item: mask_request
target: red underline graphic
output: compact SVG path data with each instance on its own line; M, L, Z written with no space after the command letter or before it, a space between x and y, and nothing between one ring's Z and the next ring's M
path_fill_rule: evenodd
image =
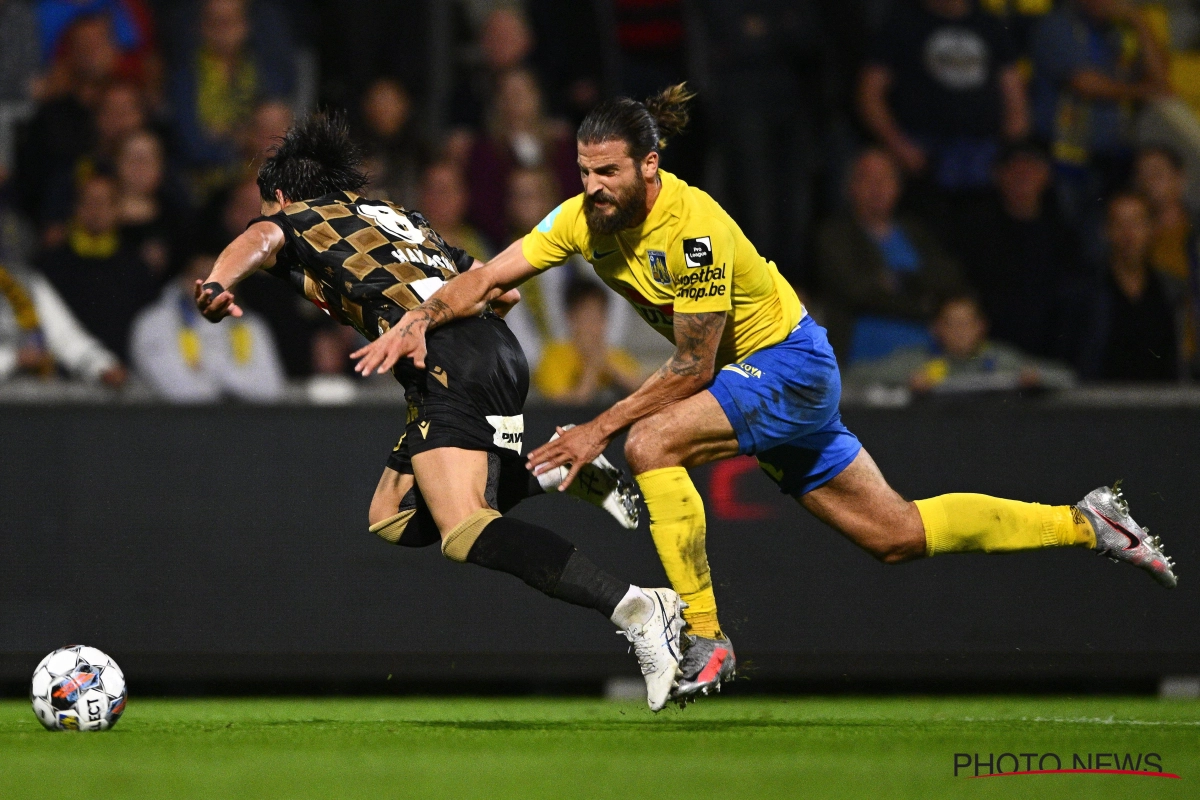
M1053 770L1019 771L1004 773L994 773L982 775L967 776L971 778L980 778L1021 775L1070 774L1102 774L1125 775L1180 779L1179 774L1144 771L1108 769L1059 769Z

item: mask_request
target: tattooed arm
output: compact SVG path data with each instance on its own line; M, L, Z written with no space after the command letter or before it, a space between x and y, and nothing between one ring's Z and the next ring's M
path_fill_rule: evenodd
M388 372L402 358L411 357L418 368L424 369L425 335L427 331L457 319L481 314L489 303L497 303L502 307L511 307L520 297L515 287L539 272L523 257L520 239L485 265L475 264L472 269L450 280L420 306L407 312L393 328L370 344L350 355L359 362L354 369L365 376L374 371L380 374Z
M597 418L602 433L610 438L636 421L697 393L707 386L715 374L717 352L725 326L727 316L724 311L694 314L675 313L673 322L676 350L666 363L650 376L636 392L617 403Z
M726 324L726 311L694 314L677 313L673 316L676 351L664 365L646 380L636 392L614 405L590 422L560 433L560 437L529 453L529 464L539 473L563 464L574 465L563 485L568 485L581 466L589 462L605 449L615 435L638 420L651 415L665 407L694 395L706 388L715 374L717 352Z

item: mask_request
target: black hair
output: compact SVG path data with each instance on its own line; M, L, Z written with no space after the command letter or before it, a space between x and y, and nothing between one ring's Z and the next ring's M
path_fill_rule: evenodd
M668 139L682 132L689 120L687 105L695 95L687 89L685 82L669 87L642 103L627 97L618 97L603 101L587 114L577 133L577 141L586 144L595 144L612 140L622 140L627 143L630 155L635 161L639 161L652 151L659 151L666 147Z
M271 154L261 166L256 180L262 199L273 202L276 189L289 201L309 200L335 192L351 192L361 190L368 182L368 178L361 168L363 158L361 149L351 138L347 122L342 114L318 112L295 124L271 150Z
M565 293L564 301L566 309L570 310L589 300L598 300L607 308L608 297L604 288L593 280L577 279L569 283Z
M1137 152L1137 157L1141 157L1147 155L1158 155L1167 160L1175 172L1182 173L1186 170L1186 162L1180 152L1170 145L1161 143L1155 143L1140 148Z

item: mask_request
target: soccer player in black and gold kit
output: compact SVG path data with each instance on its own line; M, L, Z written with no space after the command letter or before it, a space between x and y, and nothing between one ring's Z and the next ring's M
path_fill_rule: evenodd
M649 706L661 710L678 677L682 603L673 589L641 589L601 571L569 542L549 530L501 515L523 498L557 486L559 482L531 479L523 465L523 405L529 385L528 367L522 349L498 313L519 299L517 292L496 291L481 301L471 314L430 336L423 360L398 362L393 374L405 388L408 410L403 436L388 461L370 507L370 530L393 544L422 547L440 541L445 557L513 574L551 597L598 610L612 620L632 642L647 684ZM447 245L420 214L355 194L368 181L358 168L359 156L342 119L316 114L291 129L258 173L264 213L220 255L207 281L196 283L197 308L212 322L241 314L230 289L259 268L285 281L340 322L375 340L457 275L476 266L470 255ZM611 490L583 497L605 507L627 526L636 527L636 505L608 462L590 464L596 478Z

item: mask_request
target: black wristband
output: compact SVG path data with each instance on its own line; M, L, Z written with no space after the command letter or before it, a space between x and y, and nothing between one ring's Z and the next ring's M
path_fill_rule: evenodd
M213 299L226 291L224 287L218 282L212 281L214 282L209 282L202 285L202 290L211 290Z

